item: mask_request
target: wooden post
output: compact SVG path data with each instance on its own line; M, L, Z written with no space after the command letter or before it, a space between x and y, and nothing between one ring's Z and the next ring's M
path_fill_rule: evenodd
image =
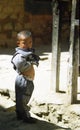
M56 76L59 75L58 72L58 66L59 68L58 61L58 50L59 52L58 45L58 39L59 25L59 10L57 10L58 2L57 1L53 2L55 1L53 0L52 4L53 16L53 25L52 30L53 28L52 33L52 62L51 66L52 64L51 69L51 89L54 93L55 92L59 90L59 77Z
M70 40L70 52L69 65L68 80L68 92L67 90L68 94L68 102L69 104L74 103L76 103L77 97L77 84L78 70L78 51L79 53L78 48L78 44L79 44L78 40L75 40L75 20L76 8L76 4L77 0L72 0L72 8L71 21L71 25Z

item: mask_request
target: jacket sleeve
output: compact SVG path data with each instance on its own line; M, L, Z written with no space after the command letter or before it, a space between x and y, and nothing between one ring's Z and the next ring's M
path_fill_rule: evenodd
M29 69L31 65L31 63L30 62L26 60L26 58L21 55L23 54L17 54L13 59L12 63L15 65L17 73L18 72L19 73Z

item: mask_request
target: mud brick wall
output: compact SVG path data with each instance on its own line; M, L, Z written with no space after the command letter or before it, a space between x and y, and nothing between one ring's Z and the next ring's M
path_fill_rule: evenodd
M52 15L33 15L29 12L25 11L24 4L24 0L0 0L0 47L12 47L16 46L16 36L17 32L18 32L25 29L31 30L33 34L34 38L34 43L37 44L46 44L51 43L51 32L52 28L51 30L52 24Z
M16 35L18 31L28 28L32 27L31 26L31 15L28 15L30 14L24 12L24 5L23 0L0 0L0 46L2 47L15 46ZM27 21L25 21L24 17L27 17Z
M39 45L40 44L46 45L49 44L51 45L52 35L52 15L33 15L32 18L32 27L33 37L34 43Z

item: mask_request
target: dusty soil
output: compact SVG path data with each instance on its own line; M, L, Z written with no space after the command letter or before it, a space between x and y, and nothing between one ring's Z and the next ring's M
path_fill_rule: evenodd
M51 50L50 46L45 46L44 48L40 46L37 50L37 52L41 57L42 59L38 68L35 68L36 72L35 81L34 80L35 88L35 89L31 100L29 105L31 106L31 112L33 117L37 118L37 123L35 124L31 124L23 123L23 120L17 121L16 117L15 108L15 102L14 87L14 83L16 75L16 73L12 68L12 66L10 62L14 49L0 49L0 93L0 130L44 130L80 130L80 104L67 105L66 103L68 98L65 93L61 93L55 94L51 92L50 87L52 87L51 84L50 76L51 74ZM67 64L66 60L68 56L66 52L65 54L66 54L64 58L64 55L61 64L61 69L63 69L63 74L68 74L67 73ZM63 75L61 78L60 84L60 88L61 90L66 91L66 75L65 76L64 80L63 77ZM80 89L78 86L78 91L80 91ZM62 80L64 81L62 82L61 82ZM80 80L78 81L79 83L80 81ZM64 69L63 68L64 65Z
M8 97L1 96L0 98L0 102L2 100L3 102L5 98L5 102L8 106L9 103L9 107L7 108L2 108L4 107L0 106L0 130L6 130L4 129L9 130L70 130L72 129L68 129L64 126L56 125L55 123L51 123L45 119L41 117L39 119L39 116L37 116L34 114L31 115L37 119L37 123L35 124L29 124L25 123L21 120L22 121L18 121L16 118L15 110L15 106L12 105L15 103L11 103L13 102L9 99L6 98ZM4 106L8 107L5 105L4 105Z
M37 123L35 124L29 124L25 123L21 120L18 121L16 118L15 107L15 102L13 101L7 96L0 95L0 105L1 103L0 108L0 130L6 130L4 129L9 130L80 130L80 106L79 104L71 105L55 104L49 103L51 104L43 103L38 103L35 101L32 102L31 107L31 113L32 117L36 118L37 119Z

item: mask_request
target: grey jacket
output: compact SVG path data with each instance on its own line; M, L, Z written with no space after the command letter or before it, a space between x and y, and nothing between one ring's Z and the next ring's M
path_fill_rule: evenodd
M22 49L18 47L16 48L16 52L13 56L11 60L11 61L13 64L14 69L19 73L23 72L24 71L29 69L32 64L34 64L38 66L39 62L39 58L40 60L39 56L35 55L33 52L33 50L30 50Z

